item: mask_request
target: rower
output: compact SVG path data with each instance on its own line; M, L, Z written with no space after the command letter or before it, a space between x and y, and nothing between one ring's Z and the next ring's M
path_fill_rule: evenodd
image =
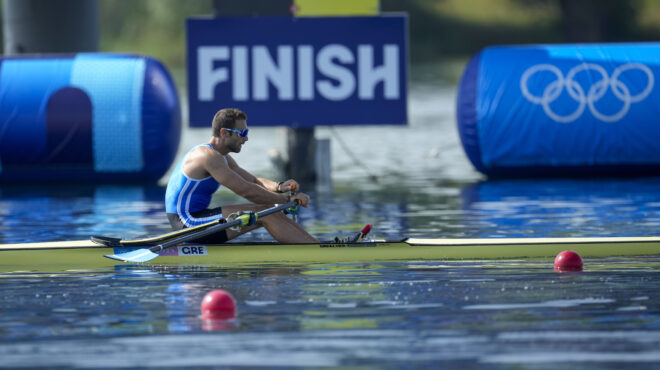
M292 179L281 182L255 176L238 165L230 153L239 153L242 147L248 140L247 114L238 109L229 108L219 110L212 119L212 135L208 143L195 146L183 157L171 175L166 192L166 212L172 228L176 230L197 226L221 218L225 215L238 214L246 212L256 213L280 204L297 200L301 206L308 207L310 196L301 192L285 195L293 189L299 189L299 184ZM278 212L265 217L256 219L253 224L236 229L228 229L191 241L203 244L220 244L263 226L274 239L281 243L314 243L319 241L312 236L299 224L282 213ZM225 205L218 207L210 207L212 196L222 185L252 203Z

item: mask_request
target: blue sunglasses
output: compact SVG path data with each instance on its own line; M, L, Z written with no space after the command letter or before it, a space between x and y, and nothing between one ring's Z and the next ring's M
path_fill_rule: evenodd
M238 130L234 129L226 128L222 128L228 131L236 133L242 138L247 138L249 130L249 129Z

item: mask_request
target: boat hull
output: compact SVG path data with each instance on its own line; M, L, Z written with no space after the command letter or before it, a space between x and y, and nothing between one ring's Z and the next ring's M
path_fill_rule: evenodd
M160 252L161 256L143 265L198 265L217 266L283 264L358 263L401 261L510 259L525 258L554 258L558 252L569 249L577 252L584 257L631 256L660 255L660 237L639 237L635 238L530 238L508 239L408 239L400 241L390 241L349 244L326 243L312 244L240 243L205 246L186 244L170 248ZM108 259L103 255L127 252L136 248L123 247L115 248L101 246L88 241L11 244L0 245L0 271L31 271L111 268L132 264Z

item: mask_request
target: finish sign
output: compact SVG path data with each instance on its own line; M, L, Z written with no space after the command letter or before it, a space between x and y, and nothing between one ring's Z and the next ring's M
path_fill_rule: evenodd
M219 108L234 107L247 111L250 126L273 126L312 127L318 125L407 124L407 16L398 14L389 16L301 18L283 17L252 17L187 19L187 58L189 113L191 126L210 126L213 115Z

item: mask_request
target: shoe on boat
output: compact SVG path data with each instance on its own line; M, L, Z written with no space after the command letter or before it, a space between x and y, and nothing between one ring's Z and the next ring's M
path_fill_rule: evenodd
M334 242L339 244L356 243L364 240L364 239L371 229L371 224L367 224L361 231L351 236L343 237L344 238L336 237L334 238Z

